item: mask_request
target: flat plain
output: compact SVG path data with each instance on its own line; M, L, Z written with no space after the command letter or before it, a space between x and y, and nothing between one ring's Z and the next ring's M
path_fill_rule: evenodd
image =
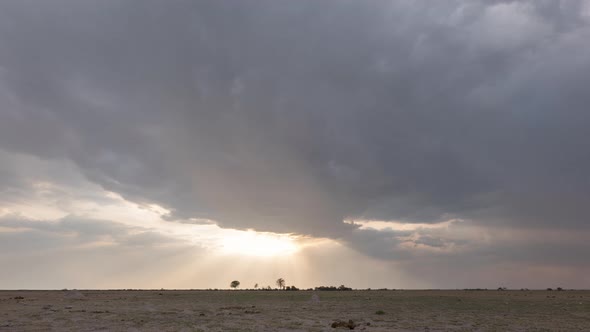
M61 291L0 291L0 331L335 331L341 329L372 331L590 331L590 291L475 291L453 290L325 291L270 291L130 290L65 290Z

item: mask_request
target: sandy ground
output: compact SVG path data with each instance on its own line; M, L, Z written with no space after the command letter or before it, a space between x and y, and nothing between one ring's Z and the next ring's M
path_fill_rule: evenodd
M80 291L0 291L0 331L332 331L349 327L332 328L332 323L342 320L346 326L351 319L355 330L374 331L590 331L590 291L369 291L323 292L301 291L295 292L225 291L105 291L84 290ZM319 297L319 301L313 301L313 293Z

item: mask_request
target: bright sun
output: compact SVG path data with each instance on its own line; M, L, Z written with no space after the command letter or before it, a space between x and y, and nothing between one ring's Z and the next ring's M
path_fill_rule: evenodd
M290 255L296 252L298 248L294 239L286 235L281 235L265 233L259 233L252 231L248 231L246 232L241 232L224 237L222 241L222 252L230 254L237 254L264 257Z

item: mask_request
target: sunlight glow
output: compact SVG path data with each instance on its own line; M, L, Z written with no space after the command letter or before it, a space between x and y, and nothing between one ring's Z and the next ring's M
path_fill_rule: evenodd
M224 237L222 241L222 252L226 254L238 254L250 256L266 257L290 255L298 251L298 247L293 238L287 235L281 235L269 233L259 233L252 231L245 232L241 232Z

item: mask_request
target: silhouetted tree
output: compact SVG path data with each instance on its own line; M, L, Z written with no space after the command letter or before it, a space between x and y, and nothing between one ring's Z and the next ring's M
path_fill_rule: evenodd
M258 288L258 284L257 282L254 286L254 289L257 289Z
M280 278L276 280L276 284L280 289L284 289L285 285L285 280L282 278Z
M230 285L231 288L236 289L238 286L239 288L240 282L236 280L235 280L231 282Z

